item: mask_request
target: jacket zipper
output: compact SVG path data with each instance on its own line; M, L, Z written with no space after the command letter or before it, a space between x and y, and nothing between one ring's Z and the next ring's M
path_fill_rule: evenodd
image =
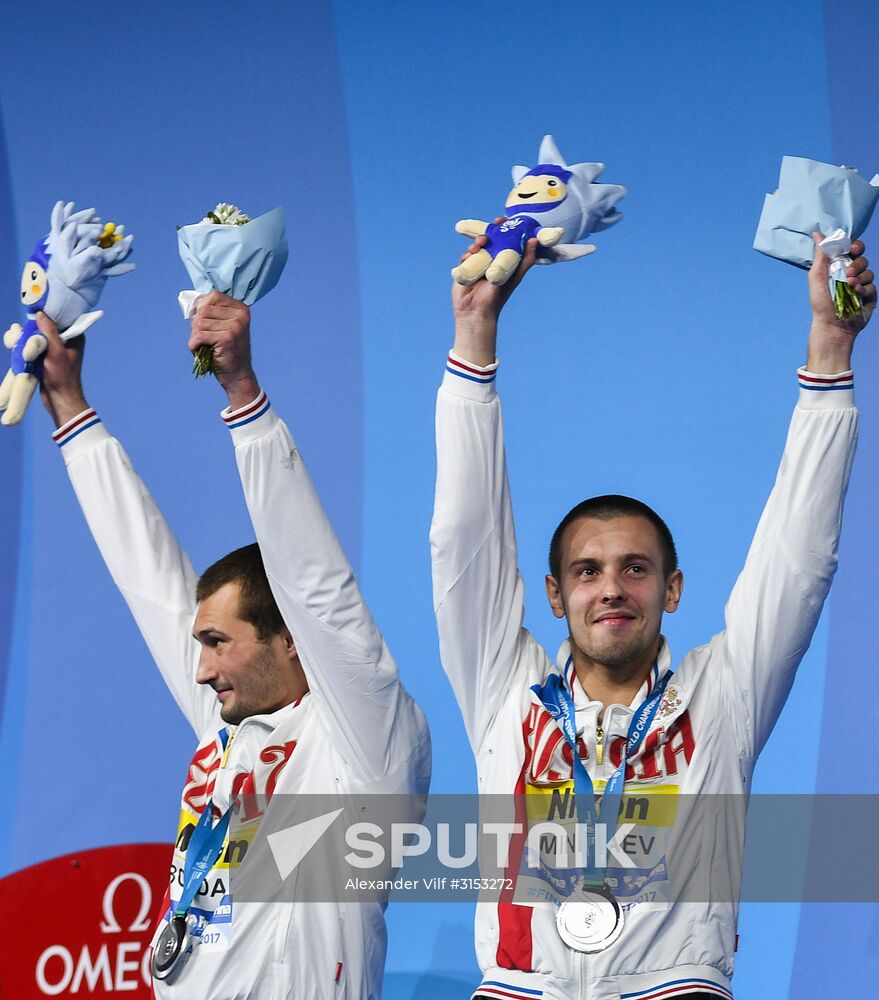
M603 745L604 731L601 725L596 726L596 742L595 746L596 750L596 764L600 766L603 762Z
M220 770L225 768L233 743L237 735L238 731L237 728L229 733L226 745L222 753L220 764Z

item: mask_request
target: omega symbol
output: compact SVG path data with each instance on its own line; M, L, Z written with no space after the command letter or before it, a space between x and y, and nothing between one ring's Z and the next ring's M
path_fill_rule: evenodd
M149 914L152 902L152 893L150 885L144 876L135 872L125 872L115 877L108 885L104 893L102 906L104 919L99 925L102 933L121 933L122 929L116 918L114 908L115 897L118 887L127 880L132 880L139 886L141 894L141 901L139 910L134 920L127 929L130 932L140 932L148 929L150 925Z

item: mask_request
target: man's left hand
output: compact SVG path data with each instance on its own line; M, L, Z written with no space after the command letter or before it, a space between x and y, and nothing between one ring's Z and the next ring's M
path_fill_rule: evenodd
M873 273L864 254L864 244L859 240L853 241L850 254L853 263L846 269L847 282L860 297L863 307L859 315L846 319L836 317L832 298L828 286L830 261L817 245L823 237L819 231L812 234L815 241L814 259L809 274L809 294L813 317L809 338L807 369L815 373L834 374L851 368L851 354L855 339L868 322L876 305L877 293Z
M190 351L194 352L200 347L206 345L212 347L214 373L227 394L230 407L234 410L246 405L258 396L260 389L251 363L250 340L250 312L248 306L217 291L212 291L199 302L196 314L192 321L191 334L188 345Z

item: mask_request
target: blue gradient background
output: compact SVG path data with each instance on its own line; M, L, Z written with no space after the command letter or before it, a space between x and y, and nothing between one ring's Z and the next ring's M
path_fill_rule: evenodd
M622 224L598 238L599 252L586 261L536 272L507 309L500 350L513 493L532 630L553 650L562 637L541 596L545 545L560 514L584 495L613 491L641 496L664 514L678 537L687 584L682 610L666 625L677 655L714 633L772 480L795 395L793 371L803 360L808 314L803 275L749 249L764 193L774 188L782 154L855 164L868 178L879 165L879 144L869 103L878 89L879 11L846 22L842 9L813 0L709 5L695 2L518 6L504 15L471 5L311 3L108 5L51 1L31 21L7 6L0 13L6 43L0 71L0 303L15 322L19 267L59 197L96 207L134 232L138 271L108 285L85 362L88 398L122 441L199 568L251 536L214 385L192 383L176 296L186 277L176 255L174 225L194 221L217 200L234 200L254 214L282 203L287 214L292 256L278 289L254 308L255 364L275 405L292 427L410 688L428 709L435 743L435 791L471 790L474 771L454 702L439 667L430 597L427 535L433 491L432 403L451 335L447 272L464 245L451 228L458 217L493 215L503 203L513 162L532 163L542 134L552 132L569 160L603 159L608 180L628 186ZM6 793L0 820L0 875L70 850L169 837L191 740L88 536L38 403L23 426L0 433L0 508L7 532L0 586L0 760ZM879 561L872 503L877 491L878 351L868 336L858 347L858 398L864 421L835 592L786 710L757 770L758 791L879 791L875 751L848 736L879 692L873 661L871 568ZM879 966L879 907L745 905L735 985L737 999L872 995ZM392 906L386 997L465 996L476 979L470 905Z

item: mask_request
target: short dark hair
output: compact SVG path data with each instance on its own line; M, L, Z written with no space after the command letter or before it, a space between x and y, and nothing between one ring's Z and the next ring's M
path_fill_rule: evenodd
M237 582L240 587L238 617L254 625L259 639L264 642L285 629L285 624L271 591L258 544L254 543L228 553L205 570L196 585L196 600L200 603L228 583Z
M610 520L619 517L642 517L648 520L656 530L662 551L664 575L668 578L678 567L678 559L676 547L671 533L664 520L651 508L640 500L620 495L602 495L581 501L566 514L553 534L549 551L549 570L553 578L559 583L561 570L562 546L566 529L574 522L588 518Z

